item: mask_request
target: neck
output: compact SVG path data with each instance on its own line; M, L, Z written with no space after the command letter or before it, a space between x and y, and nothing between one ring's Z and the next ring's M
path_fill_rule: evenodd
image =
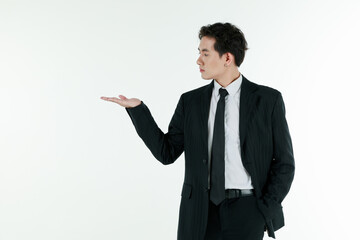
M221 86L225 88L227 86L240 77L241 74L240 73L238 69L239 68L234 68L224 73L224 76L221 77L217 79L215 79Z

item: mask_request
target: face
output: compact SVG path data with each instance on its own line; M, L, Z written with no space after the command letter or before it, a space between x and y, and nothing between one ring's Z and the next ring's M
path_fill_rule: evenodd
M216 41L215 38L211 38L205 36L201 38L198 50L199 50L199 58L197 59L197 63L199 66L202 78L208 80L215 79L219 79L224 75L225 69L226 57L227 53L222 55L224 56L220 57L218 52L214 49L214 45Z

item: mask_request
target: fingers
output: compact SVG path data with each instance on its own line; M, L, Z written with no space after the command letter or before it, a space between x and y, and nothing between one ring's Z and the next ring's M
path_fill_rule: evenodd
M102 96L101 99L105 100L116 99L118 98L113 98L115 97L111 98ZM122 100L127 100L127 98L123 95L119 95L119 98Z
M101 99L108 101L119 103L120 103L121 100L117 98L113 97L106 97L102 96Z
M102 96L101 99L109 101L110 99L111 98Z
M119 98L113 97L104 97L106 96L99 97L103 100L104 100L116 103L124 107L133 107L134 103L134 99L129 99L127 98L123 95L119 95Z

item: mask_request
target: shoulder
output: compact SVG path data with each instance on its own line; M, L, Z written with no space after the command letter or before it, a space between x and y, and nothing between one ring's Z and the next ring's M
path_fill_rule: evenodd
M213 86L213 80L212 82L206 85L187 91L181 94L178 104L186 108L190 106L191 106L191 108L201 107L202 104L204 104L204 100L207 101L204 99L210 99Z
M209 88L212 89L212 81L211 83L197 88L195 89L193 89L183 93L182 96L187 97L185 98L195 96L202 94L205 91L209 89Z
M244 77L243 81L243 85L244 89L250 89L250 91L252 91L256 94L266 99L271 100L276 100L281 94L282 93L278 90L269 86L258 84L251 81L250 81Z
M212 82L208 84L188 91L183 93L182 94L180 99L181 99L186 102L189 103L199 102L203 96L207 96L207 95L211 94L213 86L213 82Z

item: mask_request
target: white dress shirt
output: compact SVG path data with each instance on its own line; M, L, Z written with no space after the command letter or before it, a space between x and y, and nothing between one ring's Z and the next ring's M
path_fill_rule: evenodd
M225 125L225 189L253 189L251 178L242 163L241 157L239 121L240 95L242 79L242 75L225 88L229 94L225 97L225 117L224 121ZM211 99L208 123L208 147L210 166L211 162L211 150L212 146L214 125L217 103L220 97L219 90L222 86L214 80L214 86Z

